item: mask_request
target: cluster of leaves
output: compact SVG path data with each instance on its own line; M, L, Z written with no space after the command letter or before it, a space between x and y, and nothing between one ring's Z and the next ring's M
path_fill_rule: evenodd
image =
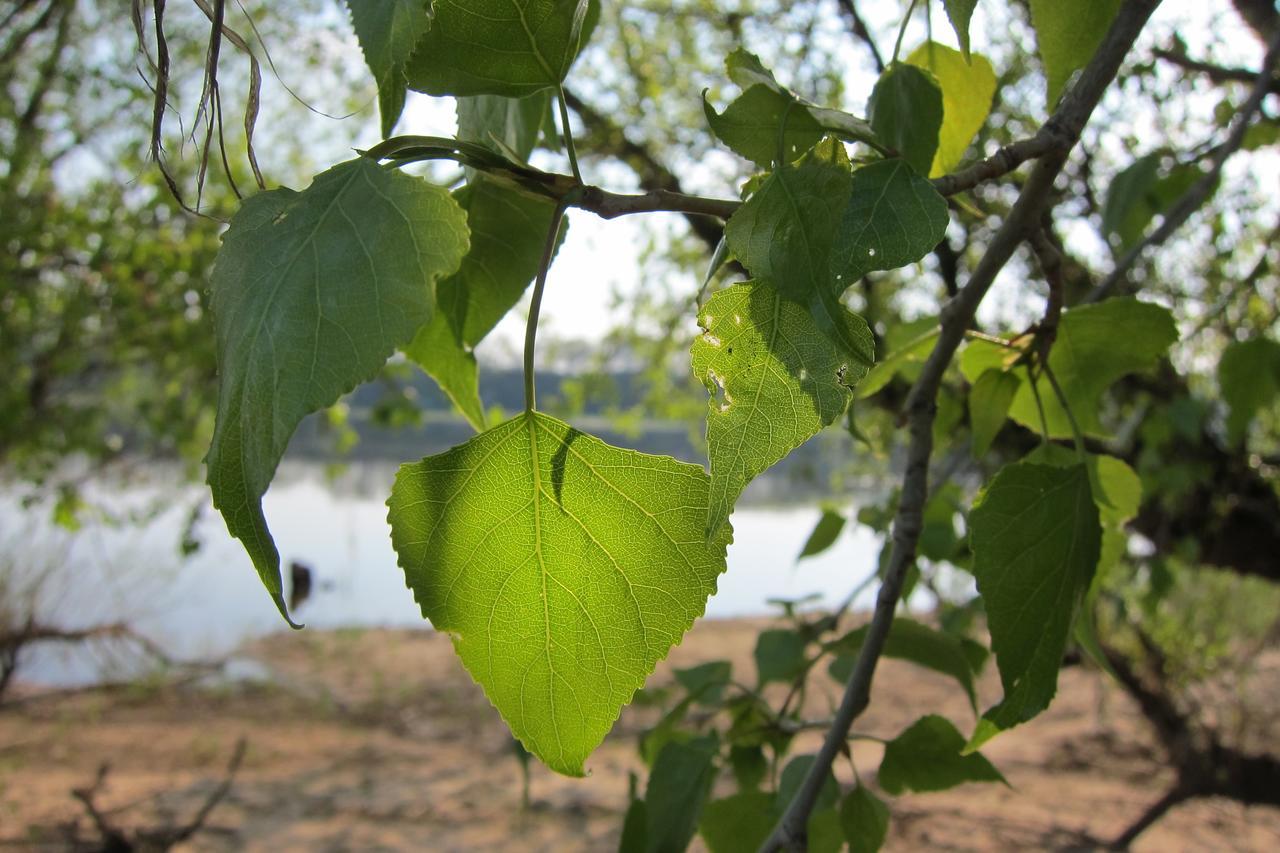
M409 89L457 98L458 138L395 138L323 173L304 191L274 190L249 198L230 225L212 277L221 385L208 469L213 499L286 618L279 561L260 503L294 430L306 415L332 404L401 350L437 380L480 434L449 451L402 467L388 504L393 543L422 614L453 636L459 656L523 744L552 769L578 776L623 707L699 615L724 569L732 509L749 482L864 400L916 375L939 335L933 320L922 322L876 363L876 333L849 305L849 288L869 274L910 267L943 243L952 216L934 180L955 170L986 121L998 86L992 64L971 50L966 27L975 3L947 2L961 51L930 41L884 68L862 117L803 99L745 49L728 55L725 74L739 93L721 109L704 96L703 113L718 141L759 169L742 187L742 201L700 200L728 212L722 252L750 277L716 291L699 307L691 370L707 389L708 469L608 445L536 409L532 374L538 305L571 205L615 216L603 191L583 184L568 124L564 80L600 16L599 4L582 0L426 4L420 0L378 4L349 0L354 26L378 86L384 135L391 133ZM1157 366L1178 336L1169 310L1128 297L1063 309L1057 292L1043 322L1006 335L973 335L946 377L968 395L937 428L969 426L970 452L981 458L1010 422L1043 437L1042 445L994 473L968 509L963 538L953 524L965 502L959 489L938 489L928 503L920 557L966 569L976 582L1004 694L966 737L939 716L925 716L888 744L878 783L889 794L1001 777L975 750L1049 706L1068 643L1094 644L1086 614L1098 574L1126 551L1124 525L1138 514L1143 484L1126 462L1094 451L1108 434L1105 394L1122 378ZM863 643L859 630L837 637L833 620L760 635L757 689L742 689L722 662L678 674L686 694L641 746L652 776L628 815L624 844L640 849L679 849L699 830L713 850L757 831L762 840L814 762L800 755L776 773L798 722L790 708L771 711L758 689L779 680L802 692L808 671L826 654L843 679ZM526 357L527 410L496 427L486 424L474 349L535 281ZM1051 105L1094 53L1119 5L1114 0L1094 0L1071 12L1064 3L1031 2ZM1151 159L1124 174L1109 194L1104 226L1119 252L1135 244L1191 175ZM899 618L883 651L950 674L969 693L987 650L968 637ZM886 807L861 784L841 800L834 781L812 816L811 843L875 848L886 832ZM1243 379L1250 364L1278 362L1273 342L1260 338L1231 348L1219 374L1237 441L1280 386ZM443 157L464 164L467 183L453 191L399 171L404 164ZM565 150L573 175L549 175L527 165L538 146ZM844 519L827 514L805 550L814 554L835 539ZM731 725L679 728L695 707L721 709ZM707 803L722 767L733 769L739 793Z

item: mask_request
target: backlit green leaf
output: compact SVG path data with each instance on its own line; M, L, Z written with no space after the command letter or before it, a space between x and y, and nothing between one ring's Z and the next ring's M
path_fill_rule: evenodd
M973 384L969 394L969 408L972 439L971 453L976 459L985 454L1007 418L1009 409L1021 385L1021 379L1016 373L991 368L984 371Z
M1100 558L1101 528L1086 466L1058 467L1021 462L1004 467L987 486L969 515L974 573L983 602L1005 696L1001 703L984 713L984 724L970 742L974 748L994 734L1029 720L1046 708L1056 691L1057 677L1076 608L1090 585Z
M481 175L454 194L466 214L471 234L471 248L457 272L437 285L437 312L430 322L422 328L404 352L435 379L477 430L484 428L484 408L479 397L477 365L472 350L519 300L530 282L536 276L555 205L550 200L529 196Z
M361 158L329 168L301 193L281 188L249 197L231 222L212 273L212 301L217 335L220 382L215 432L206 462L214 505L222 512L231 534L242 541L268 591L284 613L278 554L261 509L261 501L295 428L305 415L330 405L362 381L372 378L396 349L406 344L433 313L435 280L456 270L469 245L464 214L444 190Z
M503 0L436 0L431 27L418 43L405 68L409 88L429 94L463 96L487 94L520 97L561 84L599 14L599 0Z
M848 331L845 337L857 341L861 348L850 352L820 329L805 306L787 297L765 281L742 283L717 293L701 310L698 323L705 329L692 346L692 368L711 393L707 415L707 435L712 484L708 531L714 531L724 522L748 482L841 416L852 396L847 388L867 373L873 346L870 333L863 321L840 306L835 306Z
M569 775L583 775L583 761L608 732L622 707L702 612L725 566L726 524L709 544L704 533L709 482L700 467L610 446L549 416L529 411L444 453L401 468L389 502L393 544L416 599L436 629L452 635L460 658L519 739L550 768Z
M888 831L890 816L889 808L864 785L860 784L843 797L840 807L840 819L845 838L849 845L850 853L877 853L883 845Z
M844 527L846 520L842 514L834 510L825 509L796 559L801 559L824 552L836 541Z
M907 58L906 63L928 70L932 75L942 91L943 115L937 148L929 174L935 176L946 174L959 165L971 143L989 115L997 85L996 75L989 61L981 55L966 56L948 47L930 41L921 45Z
M896 62L882 73L873 90L868 103L870 124L877 138L885 145L895 151L921 175L928 175L939 145L939 135L943 120L943 101L941 88L931 74L913 65Z
M963 737L948 720L935 714L922 718L886 745L877 780L886 792L896 795L905 791L926 792L946 790L967 782L1005 782L1004 776L981 754L961 754L966 742Z
M403 110L406 94L405 64L419 40L430 26L429 0L346 0L357 37L378 86L382 134L385 138L390 135Z
M1176 326L1168 309L1131 298L1113 298L1097 304L1079 306L1064 313L1049 362L1083 433L1105 436L1100 416L1102 394L1123 375L1150 369L1177 338ZM1008 349L982 340L970 341L961 357L961 370L970 382L975 382L988 368L1002 368L1015 353ZM1036 381L1051 437L1072 437L1070 422L1049 382L1042 376ZM1023 382L1010 409L1009 416L1031 429L1039 431L1041 422L1030 382Z
M1057 102L1072 74L1086 65L1092 57L1107 31L1120 5L1120 0L1074 0L1070 3L1059 0L1030 0L1031 16L1047 81L1047 103L1051 109Z

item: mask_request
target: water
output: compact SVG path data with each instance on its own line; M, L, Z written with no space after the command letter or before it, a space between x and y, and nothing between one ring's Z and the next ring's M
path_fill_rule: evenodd
M202 548L184 561L176 549L191 512L207 495L201 486L122 485L94 482L85 491L92 502L144 513L162 507L145 525L89 523L73 536L50 525L47 510L22 511L14 488L0 491L0 559L15 557L20 573L48 572L40 615L64 628L123 620L180 660L226 656L247 640L286 629L240 545L228 535L220 517L206 506L194 528ZM313 593L295 615L310 628L373 627L421 627L426 625L405 584L390 544L384 501L394 475L394 466L376 462L353 464L336 481L326 477L323 465L287 460L263 503L285 566L294 559L312 568ZM832 548L797 565L795 559L821 513L816 501L784 508L754 504L748 498L734 515L735 541L728 551L728 567L707 607L707 617L735 617L775 612L768 599L814 597L813 607L837 605L875 567L881 543L869 530L850 524ZM25 658L21 677L29 681L63 685L83 684L99 678L124 677L138 661L119 654L104 657L101 648L44 648ZM870 607L875 587L862 594L855 607Z

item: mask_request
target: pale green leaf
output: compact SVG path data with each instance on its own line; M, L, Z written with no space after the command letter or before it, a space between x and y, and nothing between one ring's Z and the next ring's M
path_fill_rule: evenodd
M1115 381L1128 374L1150 369L1177 338L1176 326L1168 309L1131 298L1114 298L1103 302L1074 308L1063 314L1049 361L1082 432L1092 435L1106 435L1100 417L1102 395ZM970 382L976 382L986 369L1003 367L1017 354L1004 347L978 340L970 342L961 356L961 370ZM1049 382L1040 376L1036 383L1045 412L1050 437L1067 438L1072 436L1070 421ZM1009 411L1010 417L1037 432L1042 426L1030 382L1023 382Z
M206 463L214 505L222 512L231 534L242 541L268 591L284 613L278 554L261 509L261 499L296 427L305 415L330 405L356 385L373 377L396 348L404 346L433 314L435 280L456 270L469 245L464 214L444 190L362 158L329 168L302 192L281 188L249 197L230 224L212 274L212 304L216 327L220 381L215 431Z
M865 785L860 784L843 797L840 807L841 825L851 853L877 853L882 847L887 836L890 819L890 812L886 804L873 794Z
M1057 102L1072 74L1086 65L1092 57L1107 31L1120 5L1120 0L1030 0L1031 17L1047 82L1047 102L1051 109Z
M1029 720L1046 708L1056 691L1057 678L1075 610L1090 585L1100 558L1101 526L1085 464L1064 468L1021 462L1004 467L987 486L969 515L974 573L983 602L1005 696L1001 703L984 713L985 725L970 743L975 748L989 735Z
M832 254L832 265L837 274L841 291L869 272L894 269L916 262L933 250L944 237L949 220L946 202L926 179L897 158L872 164L854 171L848 203L843 213Z
M844 528L846 520L842 514L834 510L825 509L810 534L796 560L822 553L831 547L835 542Z
M932 74L942 91L943 115L937 148L929 174L934 177L946 174L959 165L972 141L984 124L990 112L997 85L997 78L990 62L981 55L966 56L946 46L930 41L921 45L906 59L907 63L927 70Z
M904 660L949 676L957 681L965 691L971 704L976 710L975 673L960 638L937 630L910 619L898 617L893 622L882 653L885 657ZM837 654L829 668L830 675L841 684L847 681L867 633L868 628L864 625L835 641L828 647Z
M436 0L431 26L410 57L405 69L409 87L432 95L468 96L485 94L521 97L561 84L599 14L599 0L495 0Z
M608 732L623 706L703 611L725 566L726 524L708 544L704 531L708 502L708 478L698 466L612 447L549 416L529 411L447 452L401 468L389 504L393 543L416 599L436 629L452 635L460 658L519 739L552 770L582 776L584 760Z
M389 137L403 110L406 94L404 67L420 38L426 33L430 23L429 0L346 0L357 37L378 86L382 136Z
M964 738L947 719L936 715L929 715L922 718L887 744L877 778L880 786L888 793L896 795L905 791L926 792L946 790L967 782L1005 782L1004 776L981 754L962 754L965 744Z
M973 11L977 5L978 0L944 0L944 7L948 18L956 34L964 57L968 60L970 53L970 40L969 27Z
M484 408L479 396L477 366L472 350L517 302L537 273L555 205L552 201L528 195L480 175L454 195L465 212L471 233L471 249L455 274L437 284L437 311L431 322L422 328L404 352L432 376L477 430L484 429Z
M971 454L978 459L986 453L1007 418L1009 409L1021 385L1021 379L1017 374L994 368L983 372L973 384L968 397L972 439Z
M708 531L714 531L723 523L747 483L843 414L851 396L848 387L867 373L873 347L870 331L861 319L837 305L850 338L859 342L859 350L846 351L841 340L831 340L806 308L763 280L736 285L715 294L700 311L699 322L705 331L692 343L692 368L711 393L707 414L707 439L712 483Z
M1235 444L1244 441L1250 423L1258 412L1275 405L1280 396L1280 343L1260 337L1228 345L1224 351L1218 367L1218 379L1221 396L1229 408L1227 423L1229 439Z
M928 175L939 145L939 134L943 121L943 96L938 83L930 73L913 65L895 62L881 74L867 103L871 128L881 142L897 153L921 175Z

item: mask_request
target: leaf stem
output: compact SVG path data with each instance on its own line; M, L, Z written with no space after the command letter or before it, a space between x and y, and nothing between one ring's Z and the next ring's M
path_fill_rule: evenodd
M571 170L573 176L579 185L584 184L577 157L575 144L571 130L567 104L563 86L558 84L556 88L563 140L565 144Z
M916 6L917 0L911 0L910 5L902 21L897 35L890 65L892 65L898 62L901 46L905 35L905 31Z
M1086 457L1084 437L1065 395L1054 373L1046 360L1041 366L1043 373L1048 380L1061 406L1065 413L1071 428L1077 453L1082 462Z
M536 338L541 306L550 267L553 260L563 219L574 194L570 193L561 199L552 218L531 299L525 339L523 366L526 411L531 412L536 409L535 356Z

